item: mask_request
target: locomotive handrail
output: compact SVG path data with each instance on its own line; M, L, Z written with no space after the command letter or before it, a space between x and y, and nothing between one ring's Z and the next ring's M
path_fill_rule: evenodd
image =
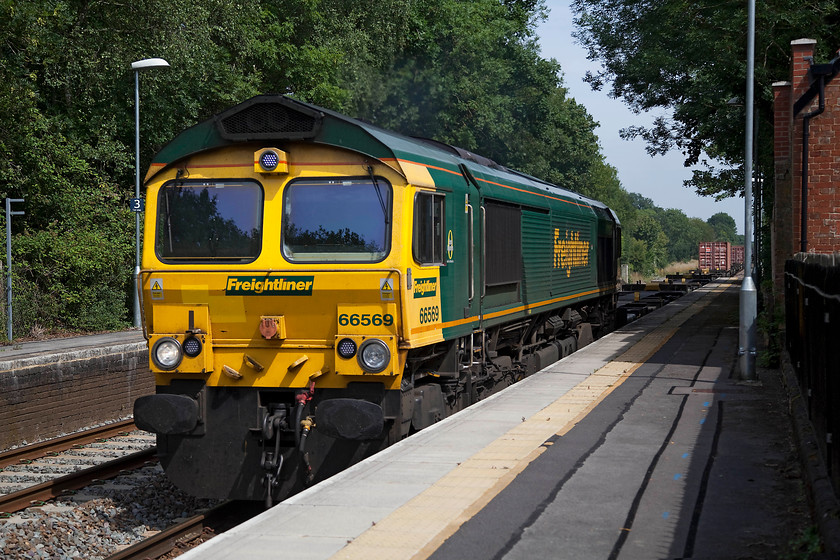
M481 256L482 276L481 280L482 288L481 298L484 298L486 294L486 277L487 279L486 270L486 210L483 203L480 208L481 212L481 242L482 252Z
M468 213L469 257L468 261L469 281L469 296L468 300L471 304L474 298L475 292L474 286L475 278L473 260L474 262L474 241L473 208L471 204L467 204Z

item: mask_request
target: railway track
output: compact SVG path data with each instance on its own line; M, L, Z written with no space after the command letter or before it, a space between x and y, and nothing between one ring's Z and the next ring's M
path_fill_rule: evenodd
M132 422L122 422L0 454L0 492L6 491L0 497L0 560L24 558L81 558L102 559L150 538L149 542L139 547L138 558L158 557L185 541L226 528L216 513L208 512L216 502L191 498L173 488L155 459L154 436L136 430ZM183 527L182 520L196 518L207 520L202 523L194 521L191 529ZM234 518L234 523L240 522L246 518Z
M42 457L50 453L65 451L79 445L83 445L100 440L126 434L136 429L133 420L124 420L90 429L84 431L5 451L0 453L0 469L19 462Z
M255 516L265 510L261 502L249 502L227 501L209 510L182 521L128 548L122 550L108 557L107 560L143 560L161 558L175 551L191 548Z
M79 470L23 489L12 493L0 496L0 517L4 517L34 505L41 505L47 501L65 495L71 491L80 489L96 481L110 478L125 471L138 468L154 459L155 448L149 448L129 455L90 467Z
M154 438L140 434L132 434L136 429L132 421L123 421L0 453L0 517L7 517L11 514L36 504L42 503L88 485L93 481L111 478L123 471L137 468L154 459Z

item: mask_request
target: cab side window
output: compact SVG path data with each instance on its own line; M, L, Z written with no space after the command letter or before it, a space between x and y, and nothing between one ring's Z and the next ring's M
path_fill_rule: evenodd
M444 207L444 198L443 194L420 192L415 196L414 211L413 252L414 260L421 265L444 265L444 235L443 231Z

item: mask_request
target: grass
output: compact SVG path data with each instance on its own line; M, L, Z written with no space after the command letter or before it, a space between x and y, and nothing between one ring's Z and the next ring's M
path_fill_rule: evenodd
M660 272L663 277L668 274L676 274L687 273L698 268L698 260L691 260L686 262L672 263L661 270Z
M664 278L670 274L679 274L688 273L698 268L698 262L696 259L685 262L680 262L672 263L661 269L654 276L647 276L634 272L630 272L630 283L653 281L651 280Z
M813 558L822 551L822 545L818 529L814 526L810 526L805 532L800 534L797 538L789 542L788 547L790 549L779 557L784 560L807 560Z

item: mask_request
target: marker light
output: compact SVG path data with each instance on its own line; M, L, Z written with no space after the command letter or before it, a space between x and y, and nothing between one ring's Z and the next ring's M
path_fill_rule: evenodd
M194 336L190 336L184 340L183 345L183 351L188 357L193 358L197 356L201 353L202 345L200 341Z
M260 155L260 159L259 161L262 168L268 171L273 171L277 166L279 162L279 157L275 152L270 150L266 150Z
M167 371L175 369L181 362L183 355L181 346L176 339L169 337L164 337L156 341L152 349L151 356L152 360L157 367L162 370Z
M266 148L255 152L254 171L258 173L270 174L279 173L288 173L287 153L283 151L275 148Z
M381 340L377 339L368 339L360 345L358 356L358 362L363 369L371 373L379 373L386 369L390 362L390 352L387 345Z
M337 352L340 357L347 359L352 358L356 353L357 348L356 344L351 338L345 338L338 342L337 348Z

